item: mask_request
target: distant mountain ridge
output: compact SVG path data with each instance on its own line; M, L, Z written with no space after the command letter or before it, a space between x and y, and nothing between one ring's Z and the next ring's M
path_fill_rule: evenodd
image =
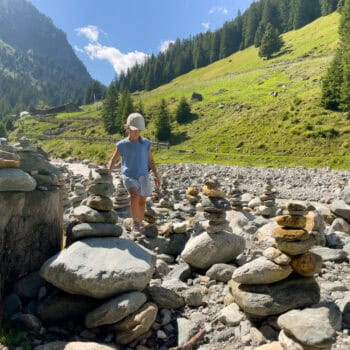
M36 105L40 102L51 106L71 102L78 102L82 100L86 88L92 83L92 79L82 62L78 59L68 41L64 32L56 28L51 19L40 13L28 0L0 0L0 116L11 111Z

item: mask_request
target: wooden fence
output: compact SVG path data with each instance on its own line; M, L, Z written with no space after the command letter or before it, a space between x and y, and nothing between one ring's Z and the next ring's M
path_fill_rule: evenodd
M113 138L99 137L77 136L69 136L49 135L24 135L31 139L43 140L52 139L74 140L79 140L88 142L92 143L93 142L101 142L116 143L121 140L119 139ZM170 146L169 142L164 142L152 141L153 150L154 149L168 149L171 147Z

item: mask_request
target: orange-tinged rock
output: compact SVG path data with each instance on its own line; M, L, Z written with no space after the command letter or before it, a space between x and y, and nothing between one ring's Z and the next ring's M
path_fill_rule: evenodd
M16 160L11 160L0 158L0 168L19 168L20 164L20 161Z
M255 350L284 350L280 343L276 341L273 342L256 347Z
M322 257L317 254L311 252L307 252L303 254L292 258L291 265L294 271L298 273L298 274L302 276L309 277L313 276L315 273L319 273L321 271L322 265Z
M274 219L279 226L291 228L304 228L305 224L306 224L306 220L305 216L287 215L281 215L274 218Z
M303 228L309 232L315 232L315 231L319 232L323 232L325 229L325 222L322 216L316 212L310 212L309 214L305 215L306 221L305 227Z
M113 327L116 332L116 336L115 339L117 343L127 344L138 338L149 331L156 319L158 308L156 304L150 302L145 304L138 310L129 316L124 319L120 322L116 323Z
M305 240L309 238L309 235L307 231L303 229L292 228L288 228L277 226L279 227L274 228L272 232L272 236L275 238L281 238L291 240Z
M186 193L186 195L195 196L197 196L199 193L199 191L197 187L195 186L189 186L191 187L187 188Z
M204 185L202 189L204 195L208 196L209 197L225 198L225 194L222 190L218 189L210 188L206 185Z

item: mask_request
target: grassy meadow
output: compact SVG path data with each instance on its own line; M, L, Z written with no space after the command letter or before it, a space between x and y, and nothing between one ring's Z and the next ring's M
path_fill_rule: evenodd
M333 168L350 169L350 115L325 110L320 106L321 80L337 48L339 13L333 13L302 28L282 35L285 44L281 51L268 61L259 57L257 48L251 47L205 67L191 71L152 91L133 93L135 104L141 99L149 121L146 136L154 140L153 118L155 109L163 97L167 102L169 110L172 115L181 97L185 96L190 103L194 117L191 122L179 126L173 118L171 146L170 150L155 150L155 157L158 163L190 162L279 167L292 166L320 167L329 166ZM60 136L74 136L107 137L103 129L99 114L94 105L82 106L82 112L57 114L44 122L31 118L22 119L17 130L10 136L14 138L20 133L30 136L34 140L49 129L56 131L60 128ZM111 143L62 140L58 138L49 140L37 140L41 147L51 153L53 157L65 157L73 156L105 163L115 146ZM201 93L203 101L189 101L193 92Z

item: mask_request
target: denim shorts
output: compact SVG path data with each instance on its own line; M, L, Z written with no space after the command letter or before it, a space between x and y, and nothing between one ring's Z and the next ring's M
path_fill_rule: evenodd
M128 177L124 175L122 175L122 180L125 187L128 191L129 193L129 189L134 188L136 188L140 196L146 197L151 196L152 192L152 187L151 182L148 176L132 177Z

